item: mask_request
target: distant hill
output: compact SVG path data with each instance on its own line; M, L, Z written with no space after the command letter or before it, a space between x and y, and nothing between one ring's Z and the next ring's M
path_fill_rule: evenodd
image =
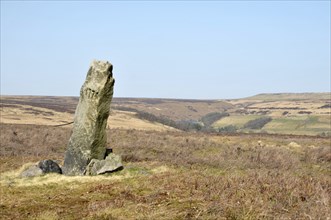
M73 121L75 109L79 99L78 97L66 97L44 96L1 96L0 105L0 122L10 124L31 124L57 126L69 123ZM112 109L111 114L108 120L108 127L111 128L136 129L141 130L155 130L159 131L164 130L176 130L173 128L159 123L141 119L137 116L137 112L116 110ZM65 125L69 127L73 125Z
M315 135L322 135L331 136L331 93L275 93L273 94L260 94L250 97L228 101L235 106L232 110L229 117L220 120L214 123L214 128L222 131L227 129L234 130L238 132L271 133L284 134ZM259 121L269 121L265 124L260 128L251 128L246 125L254 122L259 124ZM266 120L266 118L270 118L272 120Z
M129 108L148 112L160 116L164 116L174 120L183 120L198 119L204 115L211 112L222 111L233 108L232 104L223 101L213 100L166 99L142 98L118 98L114 97L111 106L114 109L124 110L130 111ZM1 96L1 107L9 107L12 105L25 105L53 110L59 112L63 112L74 113L77 104L79 99L78 97L67 97L45 96Z
M278 133L283 134L326 135L331 135L331 93L281 93L277 94L261 94L243 99L221 100L168 99L130 98L114 98L111 107L111 113L108 124L110 128L115 128L149 130L171 130L178 129L185 130L208 131L225 133L230 132ZM57 125L72 122L76 106L79 99L78 97L34 96L1 96L0 105L0 123L32 124Z
M159 116L165 117L175 121L186 120L199 120L203 116L209 113L214 112L223 112L230 109L234 108L234 106L228 102L216 100L206 100L172 99L161 99L127 98L114 98L112 105L113 109L119 109L132 108L137 110L147 112Z
M242 99L256 100L271 101L280 101L301 100L329 100L330 102L331 97L331 93L329 92L326 92L322 93L264 93Z

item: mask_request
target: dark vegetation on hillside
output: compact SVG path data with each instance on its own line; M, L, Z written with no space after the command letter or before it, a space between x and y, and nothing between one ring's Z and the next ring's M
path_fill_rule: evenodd
M320 109L327 108L331 108L331 104L328 104L324 105L318 108Z
M203 126L209 127L214 123L222 118L230 116L230 114L226 112L213 112L211 113L210 113L206 115L201 118L201 122L205 125Z
M239 128L233 125L226 125L228 126L221 127L216 130L220 133L229 134L231 134L236 133Z
M245 124L244 127L244 128L255 129L259 129L263 128L266 124L272 121L272 118L270 117L261 117L263 118L258 118L250 121Z
M222 118L230 116L230 114L226 112L215 112L209 113L201 118L201 119L197 121L195 120L185 120L175 121L168 118L164 116L157 116L153 114L143 111L138 110L133 108L117 106L112 109L114 109L124 111L134 112L137 113L137 117L141 119L159 123L178 129L184 131L198 131L209 132L213 132L217 131L213 128L212 129L212 124Z
M157 116L153 114L143 111L138 110L133 108L117 106L113 109L119 110L133 112L137 113L137 117L141 119L146 120L151 122L155 122L163 124L180 130L185 131L198 131L202 130L204 126L198 121L192 120L187 120L175 121L168 118L164 116Z

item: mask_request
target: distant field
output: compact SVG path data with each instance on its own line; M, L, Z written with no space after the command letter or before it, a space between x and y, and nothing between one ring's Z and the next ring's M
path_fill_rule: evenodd
M282 118L275 118L262 129L270 133L289 134L301 134L316 135L321 134L324 132L331 131L331 117L329 116L288 116L290 117Z
M256 133L261 132L284 134L309 135L322 135L331 136L331 93L282 93L278 94L262 94L246 98L234 100L230 100L228 101L236 107L231 109L229 118L224 118L213 124L216 129L223 127L232 125L237 126L240 132L252 132ZM243 127L245 123L259 117L270 117L273 119L261 129L244 129Z
M254 111L263 110L269 110L270 112L277 113L281 113L287 112L293 114L329 114L331 109L326 106L329 106L327 102L322 100L300 101L290 101L284 100L286 101L265 101L252 104L248 105L247 108L250 112Z
M256 119L261 118L266 116L250 115L236 115L224 118L214 123L213 127L217 129L226 127L231 125L236 127L239 131L246 132L252 132L257 133L259 132L275 134L284 134L307 135L330 135L331 127L331 117L326 115L320 116L315 116L299 115L284 117L278 117L272 118L272 121L268 123L261 129L253 130L255 129L245 129L244 125L250 121Z
M232 125L238 128L242 128L248 121L256 119L262 117L258 115L236 115L232 116L226 117L214 123L213 125L215 128L219 128L227 126Z

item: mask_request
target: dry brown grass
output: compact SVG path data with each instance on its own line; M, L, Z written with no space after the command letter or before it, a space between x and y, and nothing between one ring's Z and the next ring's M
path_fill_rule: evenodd
M208 134L177 132L161 132L113 129L107 131L109 136L108 145L113 148L115 153L121 154L124 160L125 169L110 176L72 179L53 175L24 180L7 171L19 168L26 163L48 158L62 161L67 142L71 132L69 128L57 128L45 126L11 125L1 124L0 154L1 172L1 193L0 216L4 219L326 219L331 218L331 176L331 162L330 139L314 137L255 135L243 135L223 136Z

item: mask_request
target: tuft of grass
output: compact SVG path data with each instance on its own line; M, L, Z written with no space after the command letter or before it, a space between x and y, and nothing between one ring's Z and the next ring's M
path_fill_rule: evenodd
M28 218L31 220L59 220L60 218L56 211L46 211L41 213L37 216Z

